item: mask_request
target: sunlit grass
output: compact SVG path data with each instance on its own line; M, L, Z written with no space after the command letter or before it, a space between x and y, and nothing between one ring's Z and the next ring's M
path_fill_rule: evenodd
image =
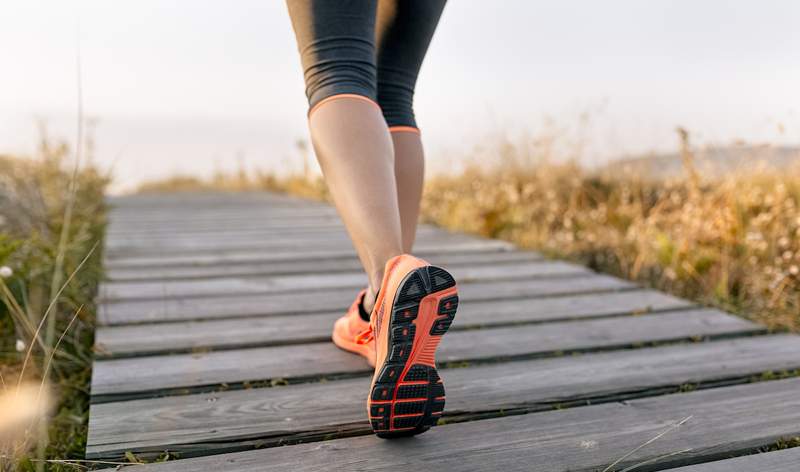
M13 431L4 433L0 442L0 470L75 470L75 466L60 461L83 458L88 414L88 394L91 369L94 311L93 298L101 276L99 244L105 224L105 206L103 196L108 180L90 165L77 168L68 159L73 155L65 145L43 139L37 155L28 157L0 156L0 307L0 375L0 396L4 405L17 411Z
M552 256L576 260L598 270L615 274L685 297L737 312L775 328L800 329L800 169L738 173L707 181L694 171L693 156L687 144L683 149L686 177L669 181L646 181L625 173L594 173L573 164L548 164L545 158L530 166L521 148L508 145L492 166L472 167L457 176L437 176L427 183L423 212L426 220L445 227L513 241L523 247L534 248Z

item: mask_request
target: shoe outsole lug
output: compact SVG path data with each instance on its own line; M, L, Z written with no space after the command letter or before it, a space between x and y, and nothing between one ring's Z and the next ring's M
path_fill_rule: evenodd
M370 394L370 420L373 430L378 437L391 438L411 436L427 431L430 427L436 425L443 412L445 401L444 387L435 367L423 364L407 365L415 340L419 335L414 322L419 317L420 303L427 296L455 287L456 283L452 276L441 267L427 266L411 271L401 283L394 301L389 326L388 354ZM436 306L436 316L426 336L441 337L449 328L454 318L458 305L458 296L454 293L440 300ZM398 378L403 371L403 379Z
M427 381L429 378L427 366L417 365L413 365L407 372L403 379L403 380L407 382L416 381Z
M403 369L403 366L400 364L395 365L391 364L385 364L378 378L378 382L382 384L396 382L398 377L400 376Z
M413 401L411 402L395 402L393 410L394 415L424 414L427 403L426 401Z

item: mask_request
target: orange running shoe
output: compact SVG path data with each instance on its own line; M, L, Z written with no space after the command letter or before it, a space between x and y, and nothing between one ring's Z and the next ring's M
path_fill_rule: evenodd
M441 418L445 400L444 386L436 370L435 351L443 335L452 323L458 303L456 282L448 272L410 255L400 255L387 262L383 282L370 319L370 328L361 338L366 339L374 338L376 354L376 366L367 403L368 413L373 430L379 437L386 438L415 435L427 430Z
M336 346L344 350L364 356L367 360L370 366L374 367L376 354L374 340L367 340L365 333L369 331L370 323L361 317L359 307L367 290L361 290L358 294L345 315L339 318L335 323L332 336L332 340Z

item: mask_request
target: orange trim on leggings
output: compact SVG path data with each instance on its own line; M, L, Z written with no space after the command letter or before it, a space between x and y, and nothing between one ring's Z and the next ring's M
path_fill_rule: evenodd
M422 134L418 128L411 126L407 126L399 125L397 126L392 126L388 128L389 132L409 132L418 134Z
M380 110L380 107L377 102L368 97L362 95L346 93L338 94L327 97L316 104L309 110L308 115L309 119L311 117L312 113L322 106L324 104L338 99L347 98L351 98L366 101L372 104Z

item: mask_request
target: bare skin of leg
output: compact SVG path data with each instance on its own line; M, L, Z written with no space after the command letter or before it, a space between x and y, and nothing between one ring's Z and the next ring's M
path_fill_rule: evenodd
M424 178L424 153L419 133L404 131L391 132L394 148L395 162L394 166L401 225L402 239L402 248L405 253L411 253L415 239L420 209L420 205Z
M400 218L395 177L393 143L380 109L373 104L361 99L344 97L329 102L315 110L309 118L312 143L335 205L345 225L368 277L369 285L364 300L364 309L370 312L382 280L385 263L391 258L403 253Z

